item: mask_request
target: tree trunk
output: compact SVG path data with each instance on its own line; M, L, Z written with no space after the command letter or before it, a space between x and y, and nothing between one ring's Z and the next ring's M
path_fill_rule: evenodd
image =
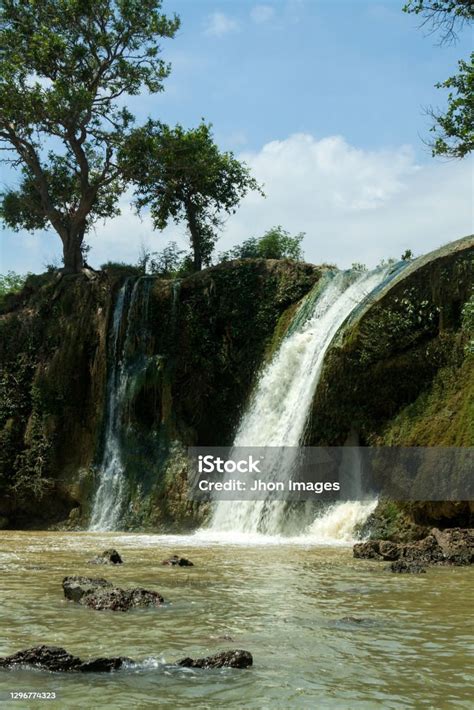
M84 266L84 257L81 249L83 236L77 234L75 235L70 234L63 242L63 249L64 273L80 273Z
M196 218L196 210L193 204L188 204L186 209L188 225L191 237L191 243L193 251L193 261L194 271L198 271L202 270L202 262L201 239L198 222Z

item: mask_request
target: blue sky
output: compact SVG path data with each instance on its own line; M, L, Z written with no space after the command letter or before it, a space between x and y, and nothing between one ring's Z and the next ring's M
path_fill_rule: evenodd
M265 183L266 200L251 195L226 224L218 251L279 223L291 231L306 231L305 254L310 262L331 261L346 267L353 261L377 262L382 256L399 255L408 246L418 254L472 231L471 163L434 161L420 138L427 135L429 121L423 113L424 105L444 106L445 93L434 88L435 83L455 73L458 59L468 55L471 38L466 30L455 46L436 47L437 38L418 29L419 19L402 13L403 0L281 0L258 2L243 0L164 0L164 10L181 16L182 26L176 38L163 43L163 56L174 66L162 95L133 97L128 104L140 120L151 114L167 122L195 126L202 117L212 122L219 146L233 151L248 162L257 178ZM105 225L99 225L89 239L92 249L89 261L96 266L109 258L135 261L142 244L151 249L161 249L170 238L186 244L185 227L172 225L164 234L153 232L147 216L141 222L130 209L127 195L123 201L123 216ZM59 240L54 233L34 235L14 234L2 231L1 269L40 271L60 254ZM15 176L3 167L0 183L10 184Z

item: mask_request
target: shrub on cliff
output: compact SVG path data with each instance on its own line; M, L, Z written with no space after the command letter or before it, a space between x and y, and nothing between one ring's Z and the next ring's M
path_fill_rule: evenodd
M291 237L289 232L278 225L270 229L260 238L251 237L239 245L220 255L220 261L228 261L234 259L253 258L282 259L286 258L298 261L303 261L303 253L301 246L305 233L301 232Z

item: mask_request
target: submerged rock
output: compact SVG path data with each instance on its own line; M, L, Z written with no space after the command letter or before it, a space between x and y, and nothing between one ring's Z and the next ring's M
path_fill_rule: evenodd
M95 659L85 662L80 658L69 653L64 648L42 645L24 650L12 655L0 659L0 668L14 668L20 666L25 666L34 667L54 672L107 672L120 669L125 662L129 662L131 660L123 657L101 658Z
M403 544L382 540L375 540L355 544L353 548L353 554L355 558L384 560L391 561L417 562L423 565L470 565L474 560L474 531L470 529L453 528L442 531L433 528L427 536L420 540L407 544Z
M135 608L157 607L164 603L163 597L157 592L140 588L125 590L114 586L106 580L101 578L92 578L76 576L65 577L62 583L65 597L70 600L96 610L126 611Z
M338 620L336 623L343 624L365 624L372 623L372 620L367 618L362 617L358 617L348 616L349 617L344 617Z
M412 561L398 560L393 562L386 568L395 573L402 573L415 574L426 573L426 568L422 564Z
M88 564L100 565L113 564L122 564L123 560L117 550L113 549L107 549L102 553L98 555L93 559L89 560Z
M162 565L175 566L194 566L193 562L185 558L181 557L177 555L172 555L171 557L161 562Z
M246 668L252 666L253 662L253 658L251 653L247 651L238 649L239 650L233 650L221 652L214 655L198 659L186 658L177 661L178 666L189 668L200 668L205 669L229 667L236 668Z

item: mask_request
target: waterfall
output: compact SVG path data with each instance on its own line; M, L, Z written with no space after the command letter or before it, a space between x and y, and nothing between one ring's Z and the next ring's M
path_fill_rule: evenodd
M131 388L139 370L145 368L146 360L144 354L149 337L147 326L150 289L153 281L150 277L142 276L133 283L133 279L127 279L119 291L115 305L109 333L109 373L107 383L106 406L106 423L102 458L99 468L99 483L93 502L89 529L94 531L117 530L123 515L126 502L126 479L123 462L122 441L122 430Z
M298 447L303 443L308 419L325 356L337 332L351 314L387 281L394 274L386 269L378 269L371 272L340 272L328 274L323 283L307 296L274 357L262 372L234 439L234 447L269 447L273 446ZM270 494L266 500L239 501L220 501L215 504L211 525L211 531L233 531L247 533L279 534L284 530L287 507L285 501L275 500ZM334 505L308 528L298 529L300 533L307 532L320 539L347 539L355 524L365 519L374 507L374 503L346 502ZM281 478L290 476L291 464L287 457L279 463ZM357 461L353 471L357 474Z

